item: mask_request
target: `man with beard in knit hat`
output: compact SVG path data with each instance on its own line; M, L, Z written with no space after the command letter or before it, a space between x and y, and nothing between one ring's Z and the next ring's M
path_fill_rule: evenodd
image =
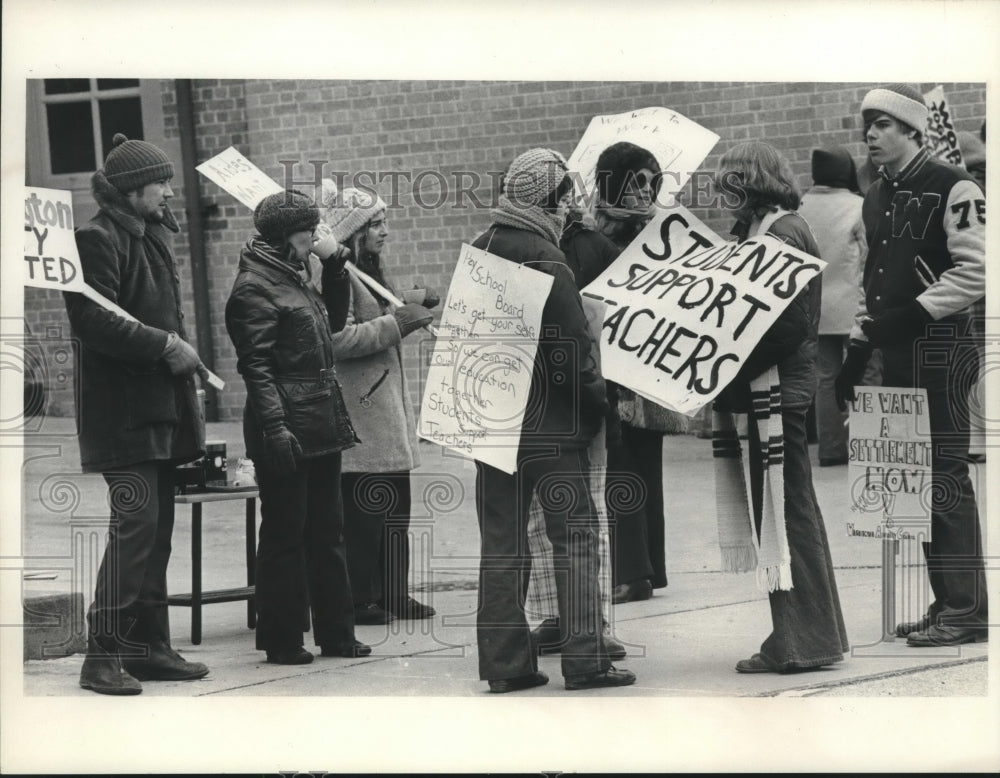
M209 673L205 664L184 661L170 646L166 581L174 518L174 467L204 454L204 431L199 422L194 373L203 369L198 353L185 341L178 272L168 236L179 229L168 207L174 166L164 152L152 144L116 134L104 165L92 178L92 189L100 211L75 233L84 279L91 286L134 317L130 321L74 292L64 296L74 338L80 343L80 362L77 374L79 440L83 472L102 472L108 485L112 517L109 539L97 577L95 599L88 612L88 652L80 674L79 685L100 694L139 695L142 680L194 680Z
M873 346L883 350L884 386L925 388L927 395L932 454L931 540L923 546L934 600L923 618L899 624L895 632L911 646L954 645L987 639L987 595L978 512L968 466L969 430L968 397L978 361L973 339L969 337L969 307L985 294L985 196L966 171L933 159L921 143L929 112L919 91L902 83L868 91L861 106L870 156L880 174L865 196L863 215L869 249L864 272L865 299L852 332L847 355L835 387L840 404L854 399L854 386L858 384Z
M571 184L563 156L553 151L536 147L518 156L508 168L491 227L472 243L475 247L554 277L542 314L541 334L521 432L516 473L512 475L477 461L477 510L482 538L477 623L480 676L495 694L545 685L549 677L539 669L523 607L531 561L527 541L529 505L536 491L544 513L555 565L559 616L566 635L561 660L567 690L629 685L636 680L632 672L613 669L602 645L602 621L597 576L597 519L590 493L588 448L607 410L605 385L596 368L585 316L572 274L558 245Z

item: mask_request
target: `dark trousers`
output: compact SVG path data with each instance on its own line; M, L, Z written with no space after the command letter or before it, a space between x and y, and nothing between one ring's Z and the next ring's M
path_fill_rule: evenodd
M345 531L348 565L355 605L379 601L392 611L398 609L407 600L410 559L409 527L411 506L410 471L386 473L344 473L342 477Z
M884 350L884 386L923 387L927 392L932 451L931 541L923 545L931 588L935 599L929 610L942 622L960 626L983 627L987 626L987 594L979 517L967 461L970 435L969 394L978 373L978 358L974 340L961 337L966 331L964 320L954 323L956 330L949 332L946 324L939 325L946 331L940 336L933 335L911 346Z
M343 537L343 509L340 487L341 454L337 453L300 461L296 471L288 475L277 475L262 462L255 462L261 505L261 518L256 573L256 603L258 612L256 646L260 650L272 650L303 645L303 633L309 629L309 613L311 609L314 642L319 646L334 645L354 638L354 615Z
M668 585L665 558L665 525L663 487L663 448L664 432L636 427L622 423L622 442L631 457L634 473L642 483L645 499L642 507L645 518L645 547L651 569L650 577L654 588L661 588ZM634 540L628 544L632 549L623 553L641 553ZM625 555L616 550L616 558Z
M813 485L807 438L806 408L784 408L782 412L784 440L784 504L786 531L789 546L793 589L769 593L773 630L761 647L761 653L773 664L782 669L818 666L840 661L849 647L838 594L826 530ZM748 444L754 514L759 534L762 497L760 489L762 474L759 437L755 423L749 423Z
M638 473L639 468L630 451L621 440L607 447L607 476L605 494L610 533L610 555L612 562L612 587L654 577L650 560L646 511L647 491L645 483Z
M537 657L532 648L524 607L531 565L527 536L528 514L532 496L536 491L544 514L547 535L552 545L560 623L567 636L561 657L564 677L602 672L611 665L602 647L602 619L598 586L597 518L589 490L589 460L585 450L551 454L521 454L516 474L508 474L477 461L477 511L481 535L481 548L477 624L480 678L488 681L528 675L537 669Z
M171 542L174 520L174 469L171 463L152 461L136 464L103 474L108 486L111 517L108 540L97 576L94 601L88 612L90 635L108 649L120 648L127 643L144 644L159 640L169 643L166 572L171 552Z

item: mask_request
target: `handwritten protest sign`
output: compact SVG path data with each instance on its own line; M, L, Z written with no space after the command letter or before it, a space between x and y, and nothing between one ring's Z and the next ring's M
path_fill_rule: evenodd
M584 289L582 294L604 301L609 306L600 343L603 375L675 411L690 415L709 402L732 380L747 355L794 297L827 265L823 261L770 237L753 238L742 243L724 242L687 209L680 206L659 212L619 257L602 275Z
M24 270L24 284L30 286L57 289L64 291L83 291L85 285L75 240L71 192L67 191L32 187L27 187L25 199Z
M229 148L196 167L197 170L249 208L254 209L259 202L268 195L283 191L282 187L249 161L234 146Z
M431 360L421 407L418 435L508 473L515 473L517 452L538 343L542 311L552 285L552 277L464 244L452 279Z
M951 113L944 94L943 87L939 86L924 95L925 101L929 109L928 123L924 136L924 143L930 154L954 165L961 165L963 161Z
M85 282L75 238L71 191L31 187L25 187L24 285L79 293L129 321L136 321L134 316L106 297ZM213 386L220 390L226 385L218 376L202 367L200 373Z
M660 204L666 204L665 197L680 190L718 141L719 136L672 110L662 107L648 107L619 114L597 116L592 119L568 162L568 169L579 176L580 190L588 209L593 202L597 159L601 152L616 142L627 141L650 151L659 163L663 176L660 192Z
M847 525L848 534L854 536L904 539L911 538L914 526L923 523L929 528L929 508L931 501L931 447L926 390L917 388L855 387L856 397L850 413L849 470L851 511L859 518Z

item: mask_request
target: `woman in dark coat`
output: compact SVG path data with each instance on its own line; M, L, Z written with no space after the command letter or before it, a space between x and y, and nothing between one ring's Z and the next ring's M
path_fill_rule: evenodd
M341 451L357 442L335 378L329 309L338 330L345 322L347 285L343 252L332 237L313 245L319 214L311 199L297 192L281 192L261 200L253 214L258 234L250 239L242 250L237 277L226 308L226 325L238 356L237 367L248 389L243 428L248 457L254 460L261 501L261 523L256 574L257 648L265 651L268 663L301 664L311 662L314 656L303 647L303 634L308 628L311 608L314 639L323 656L364 656L372 650L355 639L353 606L343 541L343 512L340 484ZM304 279L310 251L324 260L324 300Z
M780 387L780 410L784 440L783 462L784 520L790 557L792 588L769 592L773 629L756 654L737 663L736 670L741 673L788 672L810 669L842 661L848 645L825 527L813 485L806 432L806 416L817 387L816 358L822 281L818 275L795 297L747 357L733 381L719 395L714 405L717 411L749 412L750 381L776 365ZM774 147L762 142L748 142L736 146L722 157L716 176L723 206L732 211L738 221L731 233L740 241L763 233L806 253L819 257L819 250L807 224L795 211L801 198L788 162ZM759 531L763 466L756 424L749 423L749 451L753 510Z

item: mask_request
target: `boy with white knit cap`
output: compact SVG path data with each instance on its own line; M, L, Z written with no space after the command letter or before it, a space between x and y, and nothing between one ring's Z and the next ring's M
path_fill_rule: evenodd
M894 84L868 91L861 105L870 157L879 168L879 176L866 194L862 213L869 247L863 279L866 296L851 334L851 345L835 387L840 404L852 399L873 346L883 350L885 386L926 388L932 446L931 541L923 544L934 601L920 620L898 624L895 632L912 646L953 645L987 639L987 596L977 507L968 468L969 427L968 396L978 363L974 342L969 335L969 307L985 295L985 197L967 172L932 158L921 142L929 112L919 91L906 84Z

